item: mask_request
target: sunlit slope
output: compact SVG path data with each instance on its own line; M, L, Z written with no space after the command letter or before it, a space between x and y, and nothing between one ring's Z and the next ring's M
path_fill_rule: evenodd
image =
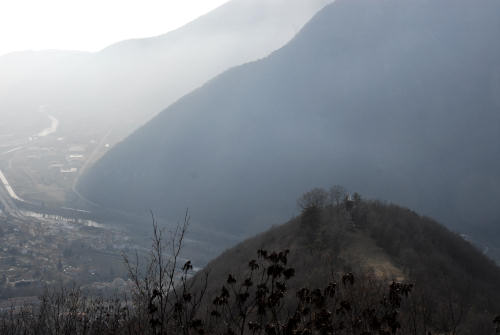
M290 40L313 15L332 0L233 0L181 28L169 33L156 37L123 41L96 53L81 53L61 51L19 52L0 57L0 112L12 110L29 116L41 105L45 105L67 125L71 121L80 120L90 127L97 125L113 128L116 133L125 134L141 125L168 105L228 68L264 57Z
M214 226L235 231L254 231L273 222L279 222L295 213L294 196L316 185L340 184L370 196L395 201L437 218L448 225L473 230L476 225L493 225L499 218L497 209L500 189L500 2L492 0L467 1L463 0L340 0L321 11L289 44L266 59L235 68L226 72L167 109L107 154L81 182L79 188L90 199L105 206L143 213L149 209L175 219L188 206L196 220Z

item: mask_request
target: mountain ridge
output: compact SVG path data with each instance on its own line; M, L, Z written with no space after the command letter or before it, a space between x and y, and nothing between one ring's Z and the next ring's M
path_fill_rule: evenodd
M255 231L272 222L278 222L296 212L286 195L296 194L316 185L339 183L373 197L401 203L468 233L477 225L495 225L495 200L500 197L495 186L500 184L498 153L500 140L500 115L496 92L500 91L499 71L500 47L495 37L500 28L496 17L498 2L484 0L478 7L467 1L454 2L452 8L450 1L356 1L335 1L318 13L292 41L266 58L227 71L181 99L135 133L101 160L79 186L89 197L106 206L142 211L149 207L164 215L171 215L188 206L199 219L223 229ZM129 162L147 162L139 166Z
M68 122L98 122L106 127L112 127L121 139L174 101L219 73L233 66L265 56L288 41L295 33L289 28L290 24L302 25L316 12L331 0L257 1L233 0L178 29L157 37L122 41L94 53L86 53L83 60L71 60L69 56L64 61L38 62L39 57L50 58L53 52L29 52L0 57L0 97L3 103L0 108L16 109L25 113L31 112L40 105L50 106L61 118L67 117ZM243 19L243 24L234 26L230 18ZM229 26L235 29L221 29ZM20 60L17 64L12 61L16 59ZM59 51L60 55L69 53ZM115 122L118 117L122 122Z

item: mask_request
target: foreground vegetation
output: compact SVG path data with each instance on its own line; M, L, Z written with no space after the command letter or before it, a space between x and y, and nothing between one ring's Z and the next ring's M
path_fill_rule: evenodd
M433 221L396 206L361 200L359 195L349 196L338 186L328 192L318 189L307 193L298 201L303 213L285 225L274 228L229 250L194 276L192 262L179 263L183 240L189 223L189 216L167 238L155 222L150 261L141 265L137 259L124 258L130 274L131 293L129 297L107 300L84 297L77 288L45 293L39 306L27 306L23 310L3 312L0 322L0 334L253 334L500 334L500 316L496 318L492 311L500 311L498 286L500 270L472 246ZM355 255L368 259L370 264L359 263Z

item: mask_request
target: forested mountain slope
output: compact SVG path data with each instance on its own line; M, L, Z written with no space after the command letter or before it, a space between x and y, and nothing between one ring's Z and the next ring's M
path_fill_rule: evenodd
M255 231L272 222L279 222L295 213L293 196L317 185L339 183L369 196L397 202L438 219L450 227L470 232L477 227L495 227L499 219L497 208L500 188L500 2L493 0L338 0L318 13L291 42L268 58L229 70L171 106L108 153L81 181L79 188L90 199L102 205L128 211L145 212L149 209L168 217L176 218L188 206L196 220L221 229L237 231Z

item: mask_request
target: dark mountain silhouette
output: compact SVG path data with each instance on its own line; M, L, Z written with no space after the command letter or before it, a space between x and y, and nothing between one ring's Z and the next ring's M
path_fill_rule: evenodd
M339 0L318 13L290 43L267 58L229 70L171 106L108 153L81 181L79 188L89 199L104 206L140 213L150 209L164 216L175 218L188 206L194 216L208 226L235 231L255 231L272 222L279 222L295 213L292 198L315 185L339 183L369 196L398 202L436 218L454 229L471 232L480 227L489 227L498 238L498 202L500 191L500 2L493 0Z

